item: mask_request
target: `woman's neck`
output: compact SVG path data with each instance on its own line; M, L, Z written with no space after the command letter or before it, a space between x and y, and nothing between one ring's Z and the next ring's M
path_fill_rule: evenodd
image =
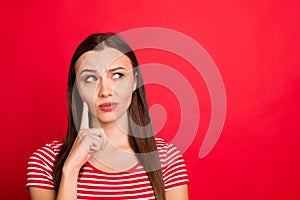
M101 127L104 131L110 143L117 148L120 148L127 151L132 151L129 143L128 136L129 131L128 124L127 116L125 115L121 117L116 121L109 122L107 123L101 123L100 125L97 119L96 123L93 119L92 122L92 127L95 128L99 128Z

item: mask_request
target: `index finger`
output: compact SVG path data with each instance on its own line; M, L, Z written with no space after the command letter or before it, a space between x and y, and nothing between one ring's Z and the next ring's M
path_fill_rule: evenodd
M88 106L86 102L84 100L83 104L82 115L80 129L89 129L89 121L88 110Z

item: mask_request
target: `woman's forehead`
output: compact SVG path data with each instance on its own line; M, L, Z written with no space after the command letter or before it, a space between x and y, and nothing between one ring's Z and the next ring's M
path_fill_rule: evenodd
M81 55L75 64L75 69L77 73L78 71L86 68L93 69L102 70L100 71L107 69L112 66L122 66L129 69L132 69L132 65L130 59L126 55L119 51L115 49L111 48L105 48L104 50L92 51L88 51Z

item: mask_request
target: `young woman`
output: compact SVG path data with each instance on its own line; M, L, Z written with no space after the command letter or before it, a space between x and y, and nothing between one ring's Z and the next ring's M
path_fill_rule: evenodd
M109 33L107 34L94 34L89 36L79 45L74 54L70 66L68 82L68 128L66 138L62 141L54 141L37 150L30 158L28 164L27 185L32 200L51 200L96 199L134 199L183 200L188 199L188 180L186 168L182 157L178 150L171 144L166 143L163 139L154 138L142 77L135 54L126 42L118 34Z

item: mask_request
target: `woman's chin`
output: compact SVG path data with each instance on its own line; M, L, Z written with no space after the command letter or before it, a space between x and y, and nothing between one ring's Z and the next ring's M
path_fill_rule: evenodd
M100 126L102 124L103 125L113 123L116 121L115 118L98 118L98 122Z

